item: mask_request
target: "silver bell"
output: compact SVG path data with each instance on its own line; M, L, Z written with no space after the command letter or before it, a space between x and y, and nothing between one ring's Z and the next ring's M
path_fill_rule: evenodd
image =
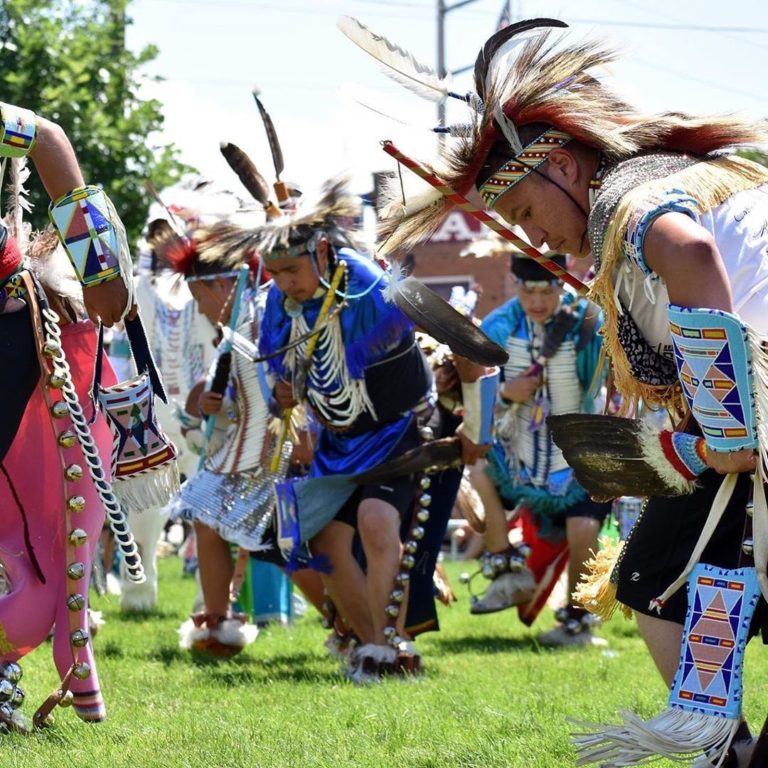
M419 433L421 438L424 442L428 442L434 440L434 432L431 427L426 426L419 428Z
M411 535L416 541L420 541L424 537L425 533L425 529L421 526L417 526L412 530Z
M8 702L13 709L19 708L23 703L25 698L25 694L22 688L21 689L18 685L14 687L13 692Z
M399 589L394 589L390 594L390 599L394 602L399 604L403 602L405 595L404 591Z
M459 582L462 584L467 584L469 583L471 579L471 575L467 572L462 572L459 576Z
M491 562L487 561L482 564L481 572L484 577L488 579L492 579L495 574L495 570Z
M742 546L742 552L749 557L752 557L754 552L754 542L752 538L748 538L743 541Z
M89 664L85 662L81 662L74 665L72 669L73 676L77 678L82 680L88 678L91 673L91 669Z
M751 501L746 504L746 513L750 518L753 517L754 507L754 503Z
M69 578L76 581L77 580L82 579L85 574L85 568L83 563L78 561L70 564L67 568L67 574Z
M578 619L572 618L565 622L565 630L570 634L575 635L580 633L583 628L581 623Z
M61 350L61 346L58 341L50 340L45 340L42 351L45 356L50 358L54 358Z
M49 388L56 389L60 389L64 386L65 380L62 376L56 373L51 373L48 379L47 383Z
M388 604L385 609L388 616L392 618L398 618L400 611L400 607L396 604Z
M74 446L77 441L77 437L75 433L71 431L66 431L61 433L60 433L57 439L60 446L64 448L70 448Z
M497 553L492 555L491 560L491 565L495 573L500 573L507 569L509 561L506 555Z
M63 707L68 707L72 705L74 700L74 695L72 691L68 691L61 696L60 700L59 698L58 706Z
M416 514L417 520L421 523L425 523L429 520L430 514L427 509L422 508L418 510Z
M383 631L385 638L389 640L389 638L397 634L397 629L393 626L386 626Z
M15 689L15 684L6 679L2 679L0 682L0 703L8 702L11 698Z
M513 556L509 558L509 568L510 572L514 573L518 573L522 570L525 565L525 560L522 558Z
M413 540L408 540L404 545L404 551L409 554L415 554L418 548L418 543Z
M85 530L81 528L75 528L70 532L69 537L69 542L75 547L79 547L86 543L87 538L87 534Z
M419 498L419 502L422 507L429 507L431 504L432 498L430 494L426 493L422 493Z
M51 406L51 412L54 418L64 418L69 414L69 410L67 404L63 401L58 401Z
M403 586L407 584L410 579L410 575L404 571L397 574L395 578L395 583L399 586Z
M78 495L67 498L67 507L69 511L77 513L81 512L84 510L86 502L84 497Z
M401 562L401 566L409 570L415 566L415 559L411 554L407 554L403 556Z
M79 481L83 476L83 470L81 466L73 463L65 468L65 477L67 481L74 482Z
M73 646L78 648L86 646L89 640L89 635L84 629L78 629L73 631L70 635L70 641Z
M419 482L421 489L425 491L431 487L431 478L427 476L422 476Z
M67 606L70 611L75 612L82 610L85 606L85 599L83 595L78 593L74 593L67 597Z
M517 547L519 555L526 560L532 553L532 549L529 545L525 543L522 543Z
M15 662L7 661L0 664L0 679L4 678L14 684L19 682L23 675L22 669L19 664Z
M388 644L397 650L402 642L402 638L397 634L395 634L388 638Z

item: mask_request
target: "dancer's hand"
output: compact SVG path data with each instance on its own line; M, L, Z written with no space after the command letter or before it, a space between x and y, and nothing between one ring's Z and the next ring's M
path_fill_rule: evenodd
M541 385L542 380L540 374L534 376L526 375L521 375L506 381L502 385L500 391L501 397L505 399L517 403L524 403L531 399L537 390Z
M280 381L275 385L274 392L274 397L281 409L291 408L297 405L297 402L294 398L292 385L289 383Z
M743 449L739 451L726 453L722 452L707 451L705 460L708 466L712 468L717 472L724 475L734 473L754 472L757 466L757 457L753 449Z
M456 433L460 439L462 451L462 461L465 465L470 466L474 465L479 459L485 457L491 446L490 444L478 444L473 442L464 434L461 425L457 428Z
M202 414L206 416L212 415L218 413L222 407L223 397L221 394L213 392L204 392L200 395L199 402L199 409Z
M100 319L104 326L109 327L120 321L124 309L128 298L128 291L121 277L96 285L83 288L83 295L86 310L91 320L96 324ZM132 319L137 314L137 308L134 304L128 317Z

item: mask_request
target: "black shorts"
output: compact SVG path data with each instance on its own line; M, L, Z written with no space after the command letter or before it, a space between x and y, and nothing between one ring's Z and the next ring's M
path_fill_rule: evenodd
M401 517L410 511L415 495L414 477L410 475L382 482L364 485L355 491L338 512L334 519L356 528L358 508L361 502L366 499L379 499L388 503L396 509ZM409 425L406 431L386 460L391 460L416 447L420 444L417 426L414 418Z
M564 511L562 515L563 520L562 525L565 526L565 520L570 518L583 517L595 519L602 524L605 520L610 512L612 506L611 502L595 502L588 498L578 502Z
M660 612L648 610L651 600L660 595L684 571L723 478L711 469L699 477L699 487L693 494L676 497L651 497L626 541L618 568L618 583L617 598L620 602L641 613L684 624L687 610L687 591L684 585L671 597ZM749 474L740 474L733 495L701 558L701 562L725 568L735 568L743 565L741 547L745 535L746 505L750 498L752 483Z
M356 490L339 511L334 519L356 528L358 508L362 501L366 499L380 499L392 505L398 512L401 517L409 511L414 501L415 489L414 480L411 475L376 484L365 485Z

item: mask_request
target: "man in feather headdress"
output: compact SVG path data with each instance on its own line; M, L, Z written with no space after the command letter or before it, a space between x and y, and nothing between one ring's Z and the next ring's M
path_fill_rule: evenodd
M534 245L593 259L598 271L591 291L605 312L604 344L611 361L614 380L628 407L639 401L671 409L681 430L702 440L678 434L664 448L671 474L699 481L694 494L683 498L651 497L614 573L620 601L635 610L641 632L666 683L673 684L668 712L647 724L636 720L580 742L583 760L634 761L656 753L689 753L706 749L714 765L732 743L743 765L750 732L741 721L741 658L760 584L764 596L768 591L768 509L765 503L768 397L765 336L768 331L768 170L728 152L740 146L766 142L766 126L728 117L699 118L676 112L646 117L607 88L597 72L615 56L595 44L555 41L538 27L564 27L563 22L541 19L513 25L489 38L476 62L475 88L485 107L476 113L468 137L446 144L446 181L462 195L474 186L488 209L523 229ZM409 246L437 225L452 203L442 198L392 224L397 228L387 247ZM745 513L753 487L754 472L754 540L744 541ZM721 614L730 618L725 632L701 619ZM734 652L710 658L706 649L722 641ZM699 560L689 579L690 601L679 588ZM758 572L747 566L754 549Z
M323 577L330 596L362 642L352 658L348 673L356 682L378 677L381 670L393 669L412 649L398 648L392 633L385 633L389 605L401 559L400 517L410 512L416 493L411 476L356 488L348 476L367 470L418 445L417 416L427 408L432 394L432 374L415 340L411 322L383 295L390 278L376 263L352 249L353 239L338 223L356 214L356 201L344 191L343 181L328 185L318 203L302 203L296 211L266 224L258 234L257 246L275 282L268 297L259 340L262 354L268 354L277 404L287 410L305 399L320 430L308 479L283 486L279 493L281 504L297 510L292 530L281 530L294 552L308 540L314 560L327 571ZM357 531L367 563L364 574L352 550Z
M493 579L485 594L471 605L471 613L486 613L530 602L534 591L533 575L528 568L520 568L520 551L507 540L507 527L502 502L510 509L519 504L533 515L544 538L567 540L569 597L585 571L584 563L598 548L598 532L611 507L590 501L584 488L577 483L560 450L555 445L545 419L551 413L592 412L595 405L590 393L600 369L600 312L593 304L563 291L562 283L527 256L513 254L510 267L518 282L517 296L490 313L480 327L510 354L499 383L500 407L496 422L496 443L485 464L472 467L469 474L483 501L486 515L484 574ZM541 643L551 645L581 645L593 642L591 615L571 600L558 613L559 626L541 636ZM551 258L564 267L566 257L555 255Z

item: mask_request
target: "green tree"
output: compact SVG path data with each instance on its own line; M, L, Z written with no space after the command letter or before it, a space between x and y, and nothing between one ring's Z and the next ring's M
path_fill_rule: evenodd
M758 151L754 150L740 150L738 154L748 159L761 164L768 166L768 153Z
M29 108L61 125L74 145L87 183L100 183L110 195L125 224L130 241L135 243L145 220L149 202L143 179L150 178L159 189L177 180L189 168L178 161L176 148L151 141L163 124L160 101L140 97L140 71L157 56L157 48L150 46L135 54L125 49L125 30L130 21L126 14L128 0L0 0L0 100ZM31 216L33 227L40 228L47 223L48 198L35 176L30 181L30 199L35 205Z

